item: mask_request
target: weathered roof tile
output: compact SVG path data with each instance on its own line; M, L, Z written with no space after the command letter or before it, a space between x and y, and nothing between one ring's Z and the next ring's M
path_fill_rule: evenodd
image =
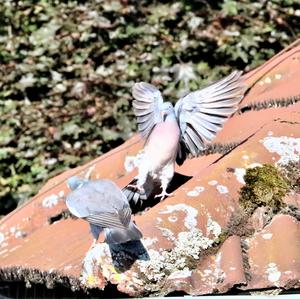
M176 172L192 178L177 183L173 197L168 198L134 217L144 236L143 240L121 245L108 245L100 241L93 249L89 250L92 240L87 223L83 220L70 218L63 212L67 209L63 201L69 191L65 179L75 174L94 179L105 177L114 180L121 188L129 183L137 172L127 172L123 164L127 157L136 155L143 145L137 135L116 149L84 165L66 172L50 180L33 199L1 220L0 225L0 276L10 279L20 279L43 282L49 285L50 281L68 283L73 289L95 287L102 289L109 283L117 284L119 290L134 296L142 296L150 293L163 294L178 290L194 295L228 291L235 286L242 289L252 289L272 287L299 287L300 273L299 193L291 192L284 198L285 202L294 207L281 210L275 216L269 207L258 207L251 216L239 206L239 190L245 183L243 177L247 168L268 163L276 165L299 159L300 147L300 103L294 98L294 104L287 107L269 107L275 104L284 106L290 98L300 96L300 85L296 83L300 76L299 66L300 40L294 45L255 70L245 75L250 91L242 102L240 114L236 114L227 122L215 141L223 152L186 161L182 167L176 167ZM277 104L267 99L288 98Z
M254 289L272 287L272 286L294 288L300 286L299 280L300 276L300 223L294 218L288 215L276 215L269 224L264 229L245 240L249 246L248 253L249 270L251 274L251 279L244 288L247 289Z

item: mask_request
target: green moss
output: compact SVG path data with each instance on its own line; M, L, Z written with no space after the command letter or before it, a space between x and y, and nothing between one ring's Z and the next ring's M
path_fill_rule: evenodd
M218 244L222 244L228 237L228 233L223 231L218 237L217 241L215 242Z
M246 174L244 178L246 184L242 188L240 192L240 196L239 200L240 204L245 210L249 212L253 212L255 208L262 206L268 206L272 208L275 212L279 210L284 204L282 199L285 196L289 189L289 185L279 172L273 165L266 164L261 167L256 167L251 169L247 169Z

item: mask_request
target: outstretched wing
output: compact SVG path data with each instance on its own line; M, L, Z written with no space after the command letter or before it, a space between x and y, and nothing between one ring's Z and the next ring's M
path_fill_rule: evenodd
M144 82L140 82L134 84L132 92L134 98L133 105L134 113L137 119L138 129L141 135L144 139L148 138L154 126L158 123L162 121L161 108L162 110L163 99L159 90L154 86L150 84Z
M176 161L180 166L188 155L193 157L198 156L201 151L205 149L206 144L212 141L218 131L222 128L224 123L237 109L237 105L242 99L246 89L241 76L242 72L235 71L228 76L202 89L190 93L178 101L175 106L175 111L179 124L181 132L181 139Z

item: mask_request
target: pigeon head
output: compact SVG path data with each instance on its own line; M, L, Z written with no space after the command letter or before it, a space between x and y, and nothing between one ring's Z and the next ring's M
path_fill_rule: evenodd
M77 189L78 188L84 184L87 181L76 176L73 176L71 177L67 180L67 184L70 189L73 190Z
M176 119L174 107L173 107L172 103L168 102L164 102L163 105L162 112L163 120L166 121L172 119Z

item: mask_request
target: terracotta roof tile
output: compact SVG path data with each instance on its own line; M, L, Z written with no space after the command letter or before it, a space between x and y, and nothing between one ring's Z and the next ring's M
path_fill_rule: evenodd
M288 215L276 215L268 225L264 229L245 240L249 248L248 253L249 271L251 274L251 279L244 288L247 289L254 289L272 287L272 286L294 288L300 286L300 249L300 223L294 218Z
M69 218L64 213L65 209L64 199L68 191L65 180L75 174L94 179L105 177L114 180L122 188L134 178L135 172L126 172L124 165L125 158L137 154L143 144L136 135L116 149L82 166L64 173L50 180L33 199L1 220L0 225L0 276L9 279L21 279L33 281L68 283L72 289L94 287L102 289L109 283L117 284L119 290L134 296L144 296L150 293L163 294L178 290L194 295L225 292L234 287L249 289L276 287L290 288L299 287L300 273L300 262L299 193L291 193L283 200L294 207L291 213L287 208L272 216L268 207L258 207L251 216L243 213L239 205L239 190L244 184L243 176L247 168L266 163L276 164L299 158L300 122L300 102L284 107L255 110L262 108L258 104L272 99L300 96L300 84L296 84L300 75L299 60L300 41L259 68L245 75L250 90L241 105L241 113L232 117L218 135L215 142L221 145L233 145L228 152L225 147L224 153L214 154L187 161L175 170L179 173L192 178L176 188L174 195L134 218L144 236L143 240L121 245L109 245L99 242L93 249L88 250L92 240L87 223L82 220Z

